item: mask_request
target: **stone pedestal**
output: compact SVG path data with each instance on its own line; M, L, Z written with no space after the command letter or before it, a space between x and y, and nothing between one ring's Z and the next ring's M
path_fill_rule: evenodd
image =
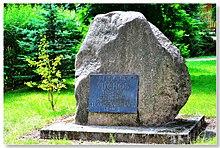
M174 121L163 125L157 126L136 127L126 126L91 126L79 125L72 123L68 123L62 122L53 124L48 127L42 129L40 135L41 138L48 139L61 139L66 138L70 140L82 140L86 141L91 140L98 141L96 140L109 142L113 141L118 142L134 143L149 144L190 144L190 142L196 139L196 138L203 129L202 127L205 123L204 116L194 115L195 116L183 115L178 115Z

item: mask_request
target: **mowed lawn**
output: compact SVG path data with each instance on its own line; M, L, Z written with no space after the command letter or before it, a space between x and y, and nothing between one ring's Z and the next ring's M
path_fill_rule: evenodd
M29 133L35 129L41 128L55 119L60 116L67 115L75 113L76 102L74 96L74 90L73 79L67 79L67 90L63 89L59 94L55 93L55 98L58 98L55 107L56 111L52 110L49 102L47 99L48 94L40 90L36 90L26 87L17 90L6 92L4 95L4 144L36 144L40 141L32 140L24 141L18 139L23 135ZM71 144L71 141L62 141L52 140L50 141L43 141L42 144L49 144L51 143L56 144L57 142L61 144Z
M183 114L202 114L206 116L207 117L216 117L216 101L217 103L216 96L216 61L214 60L212 61L200 61L186 62L186 64L189 70L191 81L192 91L191 95L189 99L185 105L181 110L180 113Z
M57 117L65 115L74 114L76 109L76 102L74 96L74 90L73 79L68 79L68 89L63 91L59 94L59 98L55 107L57 111L52 111L49 103L47 99L47 93L39 90L35 90L27 87L22 88L18 90L11 91L4 93L4 143L7 144L71 144L72 142L68 140L31 140L33 139L25 140L19 138L25 135L36 129L39 129L57 118ZM196 61L194 62L186 62L191 76L192 89L192 93L188 101L179 113L183 114L203 114L207 117L216 117L216 61L202 61L200 62Z

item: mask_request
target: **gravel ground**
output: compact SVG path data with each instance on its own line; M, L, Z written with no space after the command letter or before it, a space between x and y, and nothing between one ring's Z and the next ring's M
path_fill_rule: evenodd
M216 118L205 118L206 124L207 122L207 127L206 128L200 135L200 136L202 139L205 135L206 140L210 139L211 138L216 136L217 130Z

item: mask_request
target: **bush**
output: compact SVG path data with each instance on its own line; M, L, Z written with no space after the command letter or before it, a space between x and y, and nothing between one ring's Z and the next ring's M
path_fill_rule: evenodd
M30 87L32 87L36 85L43 90L48 92L48 100L50 103L53 111L54 110L55 110L54 106L55 108L56 101L54 98L54 93L55 91L59 91L63 88L66 88L66 85L64 84L66 80L64 79L61 80L61 73L57 68L58 65L61 65L61 62L60 62L63 57L61 54L53 59L51 59L49 55L49 51L47 49L49 46L49 44L46 39L46 36L44 36L41 40L40 45L37 47L39 48L38 59L35 61L28 58L25 60L28 61L30 67L34 66L36 68L35 72L39 75L41 76L41 82L42 83L38 84L35 82L29 81L31 82L29 82L24 83Z

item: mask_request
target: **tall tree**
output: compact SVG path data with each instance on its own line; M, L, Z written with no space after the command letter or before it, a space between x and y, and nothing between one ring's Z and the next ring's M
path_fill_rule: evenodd
M61 54L64 56L61 62L64 65L58 67L64 75L70 77L75 75L74 66L74 62L76 51L77 53L76 47L79 42L78 39L81 38L80 33L77 28L76 21L74 18L74 14L70 12L67 14L71 14L73 16L67 16L66 13L67 9L62 6L60 7L55 4L41 4L42 11L39 13L40 19L36 20L32 19L29 23L30 27L27 29L22 29L21 33L23 37L22 39L18 41L21 49L23 49L23 53L19 55L24 65L27 64L26 59L29 58L35 60L39 51L38 50L38 46L43 35L47 38L48 45L47 49L49 54L52 59ZM33 72L32 74L36 76L36 80L40 78Z

